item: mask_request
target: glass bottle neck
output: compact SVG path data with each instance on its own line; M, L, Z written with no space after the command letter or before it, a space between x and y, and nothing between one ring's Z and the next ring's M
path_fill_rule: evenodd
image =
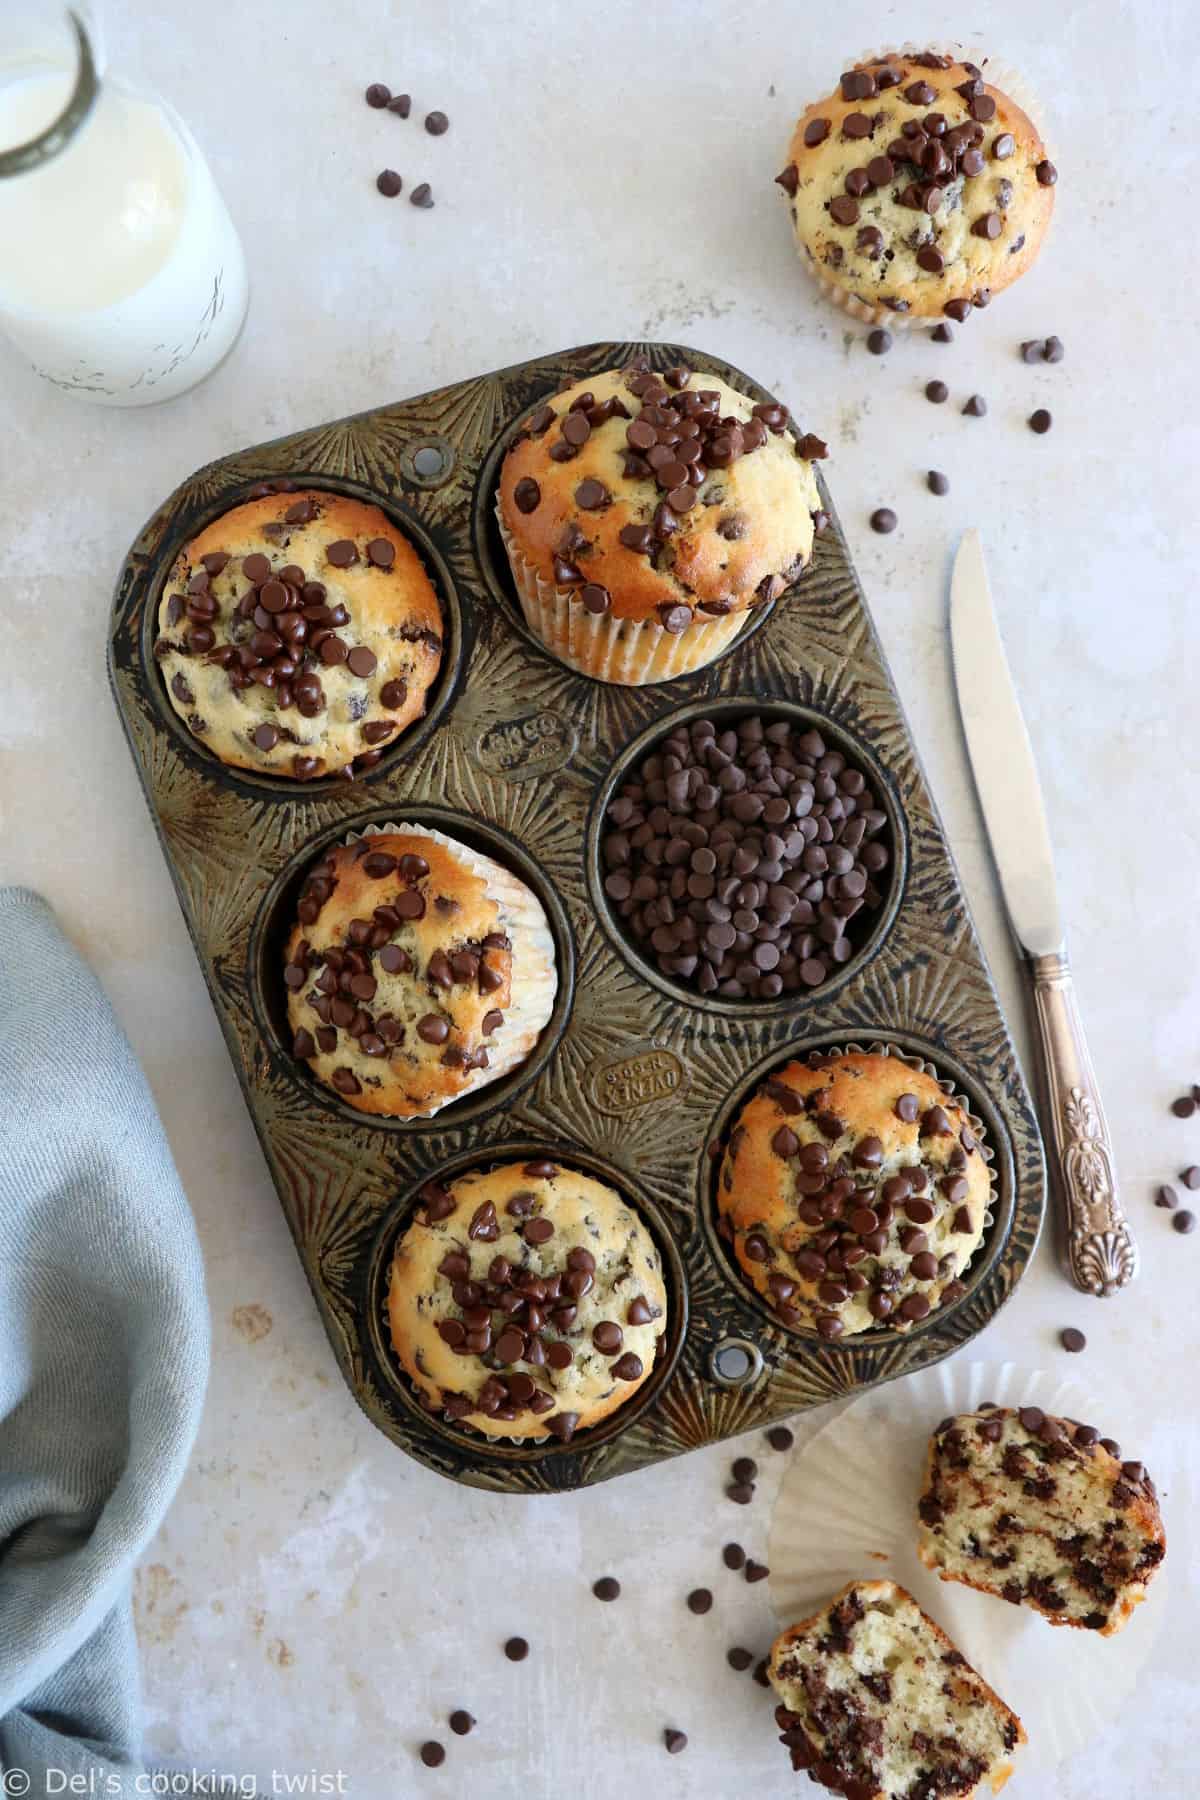
M88 118L98 96L100 84L90 41L79 15L71 10L69 20L78 51L78 60L74 87L58 117L32 138L23 143L0 150L0 179L25 174L53 159L65 148Z

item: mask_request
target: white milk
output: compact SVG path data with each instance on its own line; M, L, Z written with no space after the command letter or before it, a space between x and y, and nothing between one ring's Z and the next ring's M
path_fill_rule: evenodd
M106 77L86 121L55 157L20 175L0 177L0 327L44 378L85 399L116 406L141 405L178 395L199 381L221 361L238 335L248 300L243 249L202 155L187 129L163 104ZM0 86L0 150L32 140L60 115L74 85L74 74L49 70Z

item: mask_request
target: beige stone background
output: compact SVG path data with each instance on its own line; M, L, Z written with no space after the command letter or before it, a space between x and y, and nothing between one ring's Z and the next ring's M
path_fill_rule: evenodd
M1007 1005L1019 1016L1021 990L974 807L949 682L945 583L958 531L978 524L1045 783L1079 984L1145 1266L1136 1291L1106 1304L1074 1296L1045 1245L1018 1296L971 1353L1059 1368L1058 1328L1078 1323L1091 1340L1080 1376L1109 1395L1105 1425L1163 1477L1175 1556L1166 1629L1135 1695L1094 1746L1053 1775L1014 1777L1013 1800L1185 1800L1199 1759L1197 1590L1173 1501L1200 1464L1194 1373L1200 1353L1200 1236L1177 1238L1149 1201L1154 1185L1200 1157L1200 1124L1172 1120L1168 1101L1200 1072L1197 940L1200 646L1192 567L1197 437L1196 13L1184 0L880 5L566 3L228 0L108 0L112 61L159 87L186 116L211 160L248 247L254 299L239 349L206 386L161 410L111 414L66 400L0 353L0 877L42 887L103 978L152 1081L206 1247L214 1326L213 1382L193 1465L136 1585L151 1738L162 1753L254 1773L342 1769L356 1797L659 1793L672 1799L796 1793L761 1690L724 1664L731 1643L764 1648L773 1632L766 1591L726 1575L718 1549L731 1536L761 1554L780 1464L754 1437L571 1498L511 1501L456 1488L407 1460L366 1424L345 1392L297 1263L192 954L106 686L103 651L111 584L127 544L153 506L190 469L223 451L576 341L638 334L690 340L751 370L831 442L830 481ZM959 32L1021 67L1044 100L1062 173L1054 231L1037 268L945 346L903 341L883 360L805 284L772 182L794 115L861 47ZM386 164L435 186L432 213L378 197L372 178ZM764 1473L751 1510L724 1501L725 1468L736 1451L760 1454ZM414 120L368 112L360 90L377 77L414 94ZM1067 344L1061 366L1024 367L1017 343L1053 331ZM421 1769L413 1748L433 1734L451 1745L441 1772ZM450 1739L443 1718L461 1704L481 1720L470 1739ZM706 1620L688 1614L682 1597L700 1581L719 1595ZM602 1572L620 1575L622 1601L602 1608L589 1587ZM668 1722L691 1734L688 1752L668 1761L659 1737ZM416 119L434 105L452 117L448 136L428 139ZM876 538L866 519L882 503L900 514L896 535ZM535 1646L520 1668L499 1653L512 1631ZM935 374L950 383L951 403L934 409L921 390ZM1037 404L1055 413L1045 438L1023 424ZM950 473L947 499L925 491L929 467ZM960 415L970 392L988 398L985 420Z

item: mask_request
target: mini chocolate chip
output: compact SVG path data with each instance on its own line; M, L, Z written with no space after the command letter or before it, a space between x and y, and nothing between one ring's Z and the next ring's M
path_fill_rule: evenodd
M474 1716L464 1709L457 1709L450 1716L448 1722L451 1730L457 1735L464 1736L468 1734L476 1723Z
M431 1740L422 1744L420 1752L420 1758L424 1766L431 1768L440 1767L445 1760L446 1753L443 1745L436 1741Z
M1039 408L1030 415L1028 422L1030 429L1041 436L1050 430L1052 422L1052 415L1047 409Z
M713 1603L713 1594L706 1588L697 1588L687 1595L687 1605L690 1611L697 1616L701 1616L709 1612Z
M614 1601L619 1597L621 1590L619 1581L613 1577L609 1576L600 1578L593 1584L592 1591L595 1597L606 1602Z
M873 530L881 534L888 534L896 529L898 522L897 514L891 509L884 506L875 510L870 517L870 524Z
M525 1660L529 1653L530 1646L524 1638L519 1636L515 1636L506 1641L503 1652L510 1661L517 1662Z
M785 1426L774 1426L769 1428L766 1434L770 1447L779 1452L786 1452L794 1446L794 1436L790 1429Z

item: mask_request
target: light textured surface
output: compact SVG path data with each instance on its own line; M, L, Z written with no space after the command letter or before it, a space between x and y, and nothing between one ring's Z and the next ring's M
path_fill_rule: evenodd
M317 1321L222 1044L106 689L102 653L111 578L140 522L178 478L221 451L562 345L612 335L675 337L728 356L768 385L832 446L827 472L1011 1014L1023 1003L957 733L945 623L948 564L959 529L980 525L1011 659L1042 769L1080 990L1145 1270L1131 1295L1097 1303L1066 1288L1048 1246L980 1353L1060 1366L1059 1326L1088 1331L1088 1384L1110 1393L1106 1424L1159 1478L1169 1539L1183 1473L1200 1465L1188 1374L1200 1349L1195 1293L1200 1237L1175 1238L1151 1188L1200 1155L1200 1124L1172 1120L1167 1103L1200 1069L1193 899L1200 883L1198 681L1186 476L1197 455L1189 116L1198 55L1190 7L1012 3L963 14L924 3L893 13L845 0L834 27L806 33L781 0L708 10L614 0L605 10L344 0L333 34L315 0L250 10L109 0L112 57L167 92L205 145L246 240L254 290L244 341L209 384L161 411L96 413L57 397L0 355L0 619L0 877L42 885L102 977L149 1075L202 1233L214 1312L215 1373L194 1465L138 1581L152 1747L253 1772L343 1769L356 1796L618 1792L645 1782L679 1798L799 1792L779 1763L767 1696L724 1663L731 1643L764 1650L773 1633L765 1592L720 1567L719 1545L733 1537L762 1554L779 1459L749 1440L764 1469L753 1508L722 1499L731 1451L716 1449L569 1499L495 1499L455 1488L403 1458L353 1411ZM909 35L988 27L1047 100L1060 180L1053 232L1037 269L943 346L904 342L879 359L802 276L773 181L795 116L859 49ZM1048 1790L1012 1779L1018 1800L1111 1800L1142 1787L1183 1800L1200 1747L1193 1697L1200 1628L1182 1557L1172 1570L1168 1627L1133 1707ZM434 212L379 198L372 178L386 164L435 186ZM415 96L409 122L365 109L360 89L377 77ZM1054 331L1068 347L1059 367L1025 367L1016 345ZM433 1734L450 1746L441 1772L421 1769L413 1748ZM463 1704L481 1720L471 1738L451 1738L443 1718ZM693 1618L682 1597L702 1581L718 1594L708 1618ZM588 1591L602 1572L622 1578L623 1599L605 1608ZM525 1665L506 1663L498 1645L515 1630L535 1646ZM881 503L898 510L899 531L876 538L866 518ZM689 1750L668 1761L659 1734L670 1723L690 1733ZM428 139L417 121L433 105L451 115L446 137ZM1039 404L1056 416L1045 438L1023 424ZM952 478L945 500L924 489L931 466ZM922 397L933 376L952 388L940 409ZM960 416L970 392L987 396L986 419Z

